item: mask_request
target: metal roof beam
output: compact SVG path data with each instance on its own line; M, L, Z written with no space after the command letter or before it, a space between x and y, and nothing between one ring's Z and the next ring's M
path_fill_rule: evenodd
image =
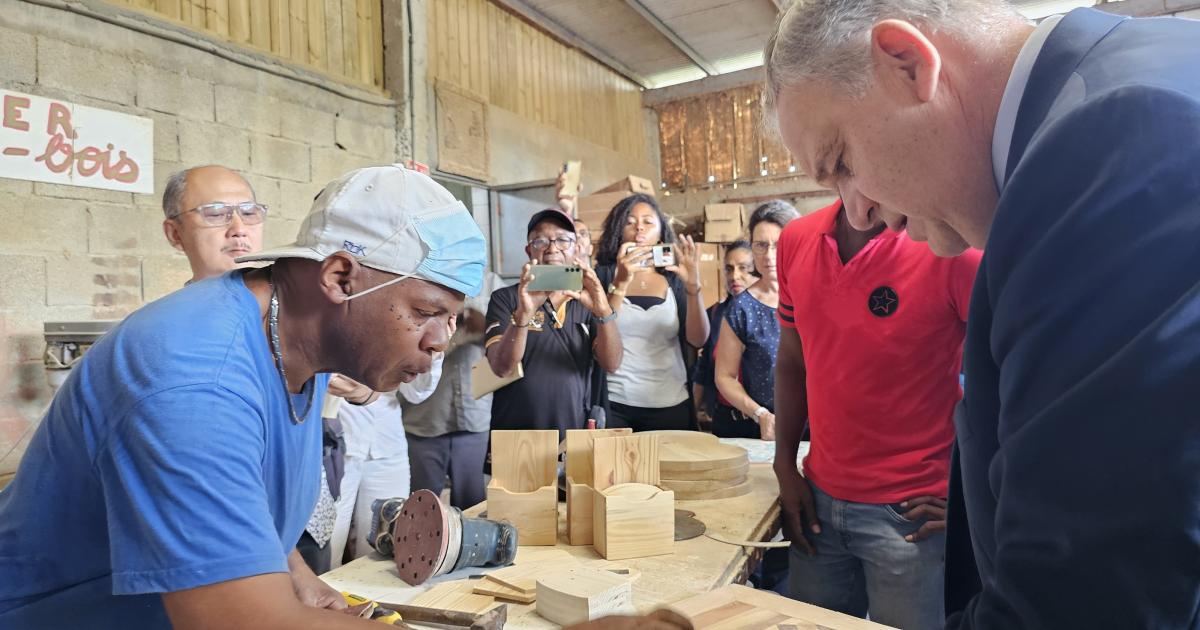
M720 74L714 66L704 58L639 0L626 0L627 4L636 11L648 22L664 36L681 52L709 76Z

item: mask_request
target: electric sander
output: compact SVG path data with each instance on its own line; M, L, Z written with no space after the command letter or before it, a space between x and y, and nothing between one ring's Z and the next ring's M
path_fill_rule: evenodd
M408 497L376 500L372 505L372 524L367 540L378 553L393 556L400 578L410 585L419 585L432 577L467 567L505 566L512 563L517 553L517 530L511 523L464 517L460 509L445 505L430 490L418 490Z

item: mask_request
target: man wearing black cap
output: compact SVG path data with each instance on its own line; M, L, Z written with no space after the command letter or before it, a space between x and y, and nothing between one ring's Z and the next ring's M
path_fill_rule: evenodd
M602 284L583 256L577 250L577 237L573 220L559 209L547 209L534 214L529 223L527 251L531 261L523 268L520 284L494 291L487 312L486 351L492 370L502 376L513 374L521 363L524 373L523 378L495 392L492 407L492 429L567 429L584 428L592 399L590 388L593 360L610 374L620 366L623 352L618 330L614 323L617 314L611 309ZM533 276L530 269L535 265L577 265L583 268L583 291L530 292L527 287Z

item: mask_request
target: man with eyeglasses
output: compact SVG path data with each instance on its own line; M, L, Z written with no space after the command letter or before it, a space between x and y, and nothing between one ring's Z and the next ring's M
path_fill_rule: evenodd
M486 318L486 355L494 373L503 376L515 373L520 363L525 377L495 392L492 405L492 429L556 429L560 431L585 427L591 405L592 360L610 374L620 366L623 352L614 312L610 306L602 284L579 251L574 221L560 209L553 208L537 212L528 223L526 252L531 261L524 266L519 284L499 289L492 294ZM530 292L527 287L533 278L532 267L536 265L577 265L583 268L583 291Z
M192 282L222 274L234 268L236 257L257 253L262 248L263 226L268 207L256 202L254 191L248 182L238 174L222 166L208 165L184 170L174 174L167 180L163 197L163 231L171 246L185 253L193 273Z

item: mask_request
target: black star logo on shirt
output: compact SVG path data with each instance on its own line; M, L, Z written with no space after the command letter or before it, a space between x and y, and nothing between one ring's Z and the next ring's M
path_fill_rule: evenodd
M890 287L884 286L875 289L871 294L869 299L868 306L872 314L878 317L888 317L895 313L899 305L899 299L895 290Z

